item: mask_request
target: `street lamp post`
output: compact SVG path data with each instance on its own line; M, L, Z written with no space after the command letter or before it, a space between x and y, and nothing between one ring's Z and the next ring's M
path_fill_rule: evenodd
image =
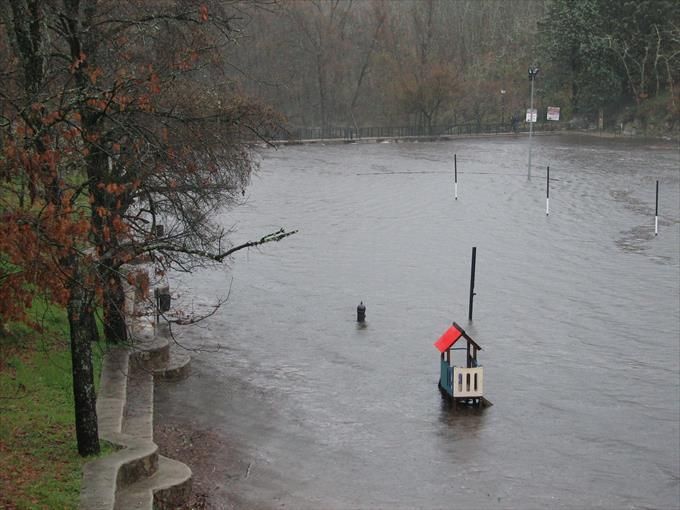
M531 179L531 148L533 128L533 111L534 83L535 79L539 71L539 68L535 66L530 66L528 69L528 74L531 85L530 105L529 122L530 129L529 134L528 164L528 178Z
M502 89L500 90L501 98L501 126L503 129L504 125L504 99L506 92L506 90Z

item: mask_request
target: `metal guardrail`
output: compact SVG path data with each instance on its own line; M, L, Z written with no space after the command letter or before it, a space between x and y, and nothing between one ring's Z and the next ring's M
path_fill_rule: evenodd
M332 139L355 140L367 138L398 138L454 136L485 134L505 134L514 132L510 123L503 124L499 123L485 124L469 123L444 126L434 126L430 128L423 126L377 126L354 128L356 127L297 128L293 127L274 136L274 140L313 140ZM534 131L555 131L563 128L558 122L544 121L534 124ZM529 130L529 125L521 122L516 128L515 132L524 132Z

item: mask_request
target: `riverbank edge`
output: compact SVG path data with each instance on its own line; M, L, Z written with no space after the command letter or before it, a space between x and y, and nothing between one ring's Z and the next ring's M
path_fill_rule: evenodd
M152 319L140 312L142 306L136 289L128 286L126 290L126 315L133 346L112 349L105 354L100 379L100 389L97 401L99 437L119 447L117 451L84 465L79 506L80 510L113 510L133 501L136 509L157 510L180 508L190 498L192 474L191 469L183 463L161 456L157 445L153 440L153 399L154 379L176 380L188 377L190 360L188 356L170 357L169 351L171 334L167 326L155 326ZM134 389L137 402L130 403L130 384L135 370L147 382ZM134 425L125 427L129 407L134 407Z

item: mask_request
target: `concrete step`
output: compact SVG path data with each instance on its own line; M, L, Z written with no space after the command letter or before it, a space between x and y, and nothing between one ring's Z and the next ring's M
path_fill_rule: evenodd
M145 433L149 438L135 437L121 432L124 427L128 404L128 383L134 371L129 364L129 352L125 349L113 349L105 355L102 369L100 390L97 400L97 412L100 437L122 448L106 456L87 463L83 469L83 477L81 489L80 508L88 510L113 510L115 502L116 491L139 480L153 475L157 471L158 461L158 448L150 437L150 432ZM142 392L148 402L149 394L148 389ZM139 403L132 406L136 414ZM145 429L153 429L147 425ZM149 374L146 379L151 379Z
M88 463L84 465L79 508L83 510L113 510L118 492L140 480L145 479L156 473L158 469L158 448L153 442L134 438L120 434L108 434L105 439L119 445L126 445L122 449Z
M178 381L184 379L189 376L191 365L191 357L187 354L183 352L178 352L171 350L170 353L170 357L166 365L160 368L154 369L154 379L160 381Z
M115 510L121 510L168 510L180 507L187 502L191 493L191 482L192 472L185 464L159 455L158 470L152 476L142 479L128 487L118 490L116 497Z
M108 433L119 433L122 426L122 419L125 410L127 394L127 378L129 367L129 352L122 348L111 349L104 357L100 379L100 389L96 399L99 435L103 437Z
M132 485L141 479L145 479L154 475L158 471L159 454L158 447L151 441L143 439L120 435L115 443L126 447L116 453L120 460L116 480L116 485L118 490Z
M131 336L131 348L113 350L106 354L101 375L101 386L97 400L97 411L100 437L120 447L117 451L87 463L83 469L80 504L81 510L152 509L168 510L182 507L191 495L191 470L182 463L160 456L157 445L153 442L153 416L154 378L176 380L188 376L190 357L183 353L170 355L170 344L172 337L168 324L155 325L153 318L133 313L135 303L139 298L130 286L126 291L126 306Z
M126 406L121 431L123 434L151 441L153 440L153 414L154 392L153 372L142 366L137 365L130 368L127 385Z
M132 356L133 364L142 366L151 370L165 366L170 358L170 350L169 337L164 334L158 334L153 327L144 327L143 329L135 331L133 339L133 352Z

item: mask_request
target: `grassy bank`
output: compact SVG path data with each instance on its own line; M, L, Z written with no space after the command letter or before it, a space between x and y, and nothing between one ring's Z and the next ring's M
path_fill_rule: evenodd
M89 460L78 456L75 436L73 395L67 318L65 310L36 301L31 311L32 317L39 325L39 331L17 324L11 324L8 331L0 332L0 507L9 509L76 508L78 504L82 465ZM99 380L102 348L93 344L96 382Z

